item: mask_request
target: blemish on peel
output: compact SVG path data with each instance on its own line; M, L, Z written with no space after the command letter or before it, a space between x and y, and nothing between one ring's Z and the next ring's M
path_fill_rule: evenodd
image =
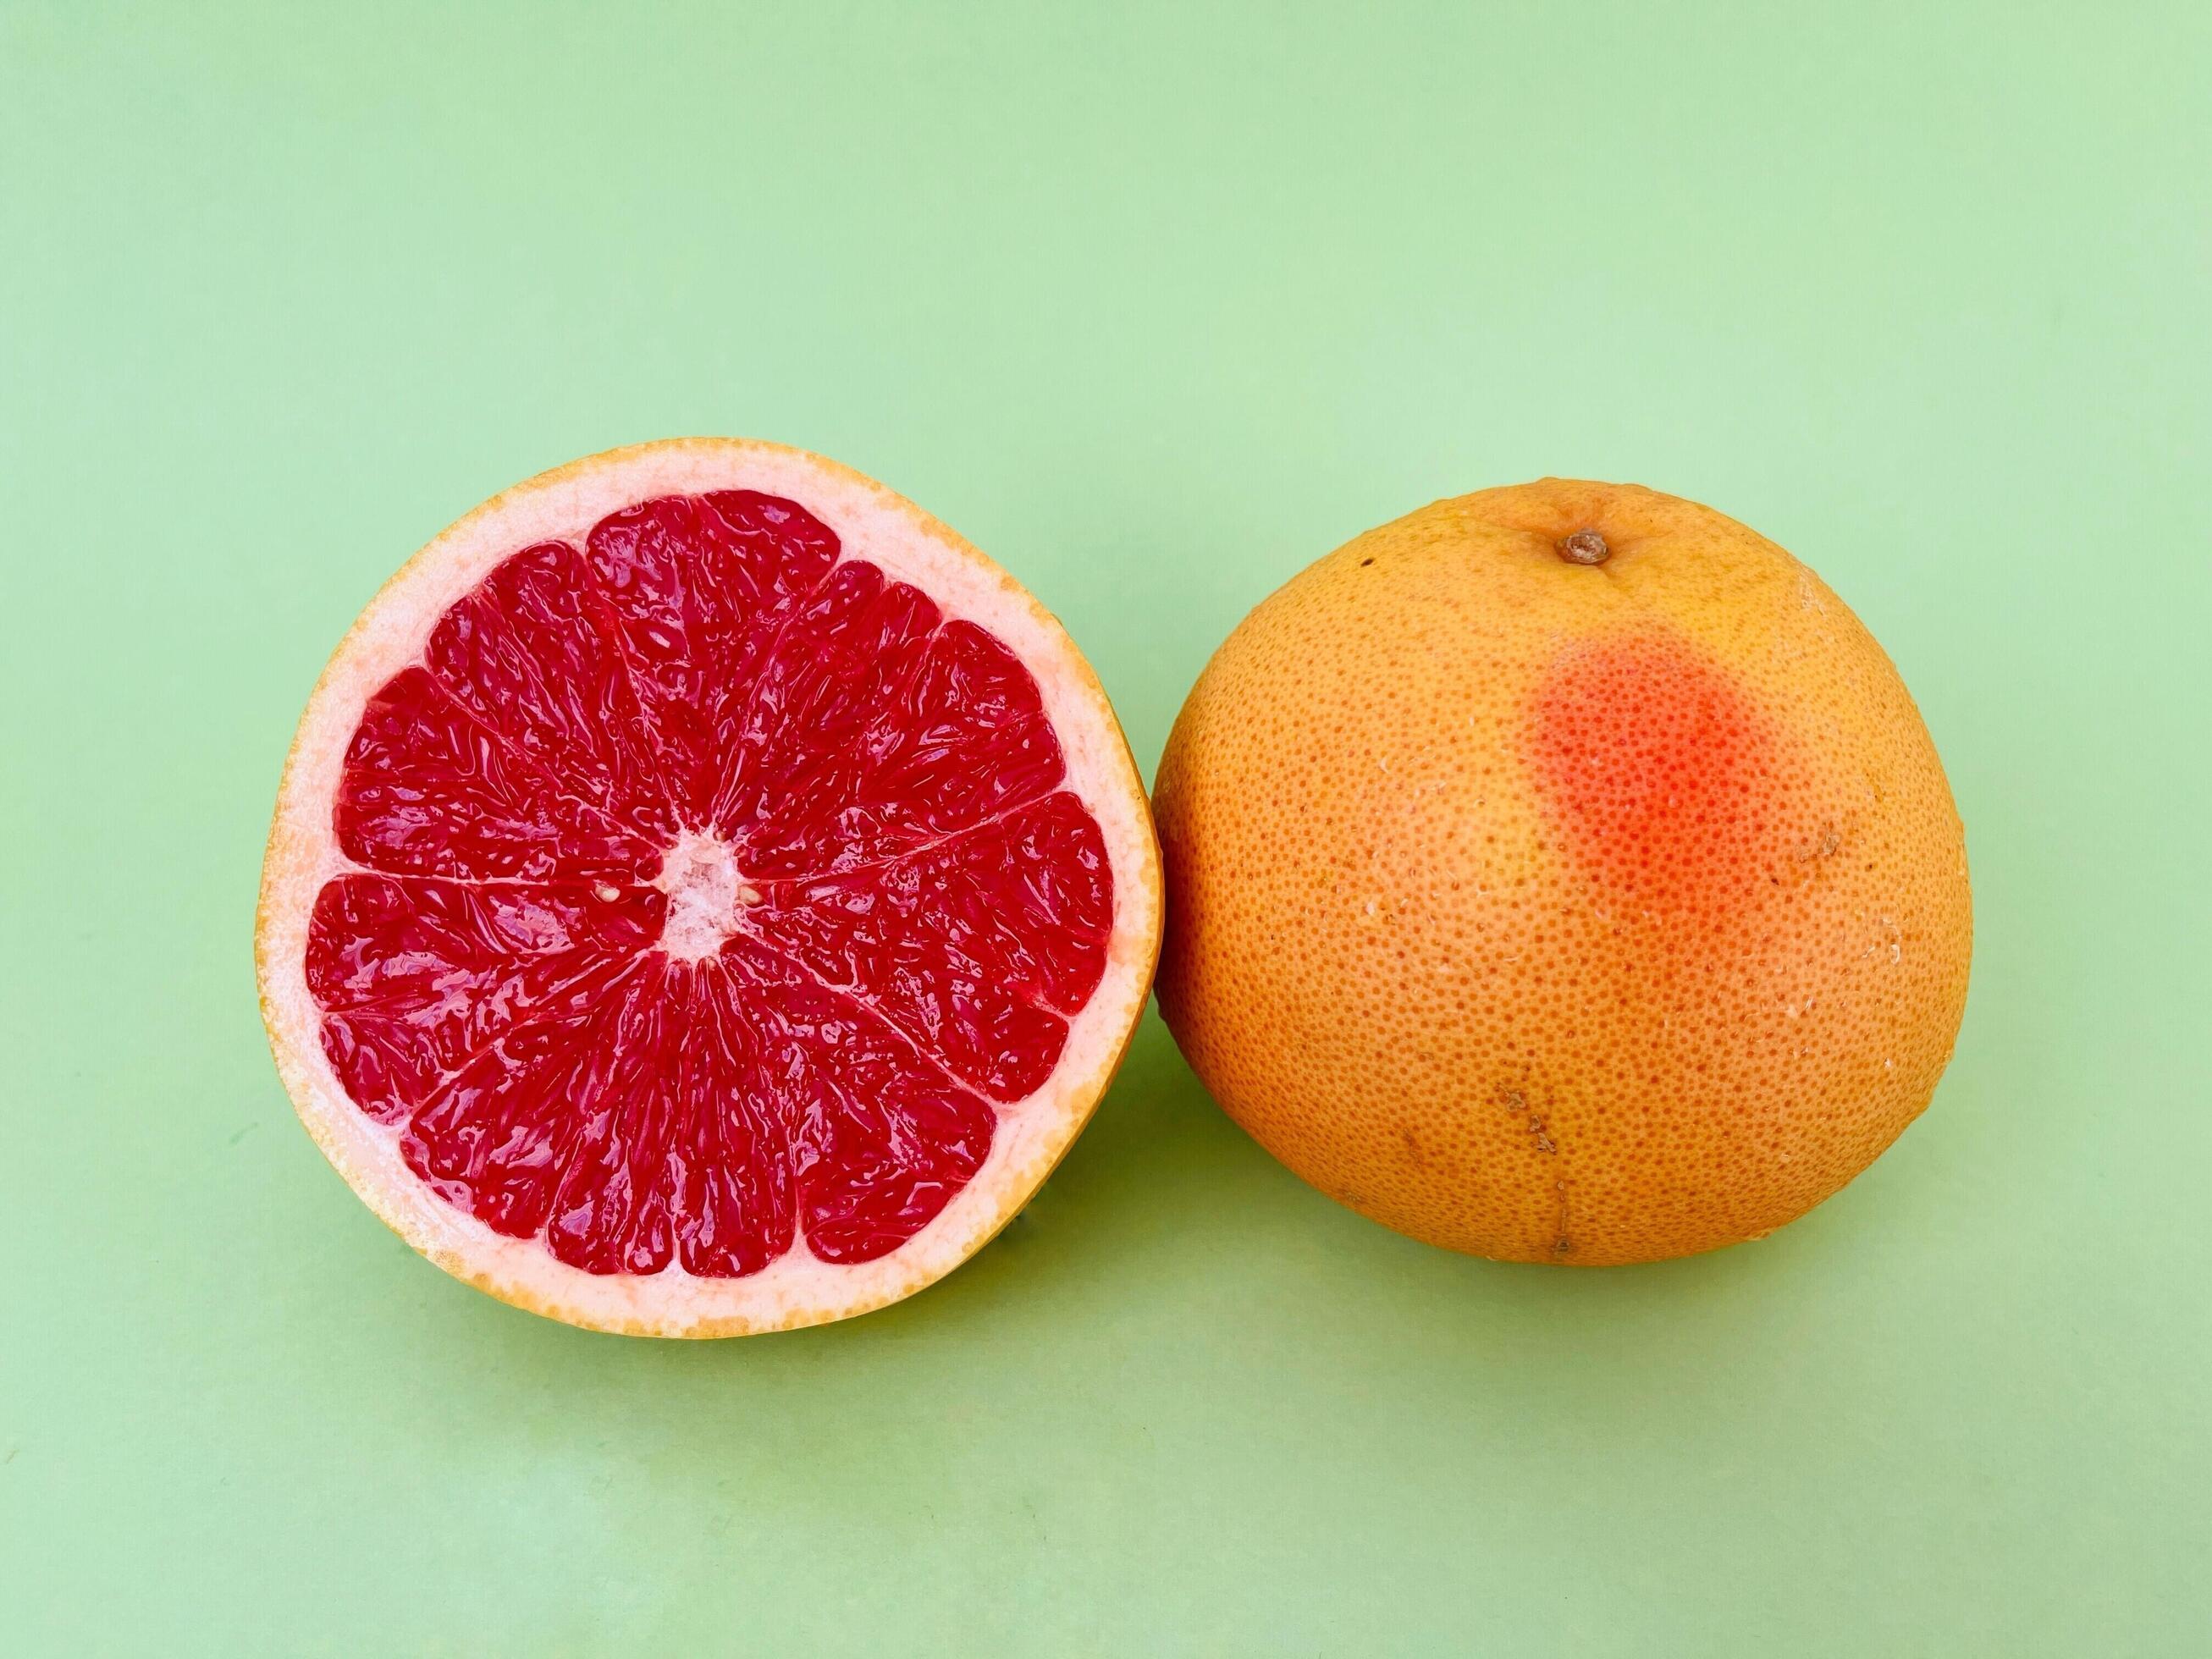
M1401 1125L1400 1132L1408 1161L1417 1169L1424 1167L1425 1164L1425 1155L1415 1130L1412 1127Z
M1559 842L1624 909L1717 921L1740 911L1748 893L1768 885L1777 822L1775 741L1766 721L1728 673L1683 641L1662 634L1638 634L1570 647L1554 659L1533 694L1525 727L1526 755L1560 831Z

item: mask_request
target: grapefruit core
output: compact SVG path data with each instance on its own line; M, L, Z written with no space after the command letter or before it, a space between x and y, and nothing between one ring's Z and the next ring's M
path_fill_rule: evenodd
M581 1326L632 1334L714 1337L819 1323L898 1300L958 1266L1018 1211L1073 1141L1110 1079L1141 1011L1160 939L1158 860L1138 773L1099 683L1055 620L997 566L899 495L829 460L761 441L690 439L624 448L544 474L487 502L431 542L374 599L333 656L303 715L285 771L264 866L256 945L263 1009L279 1071L306 1127L349 1184L410 1244L453 1274L513 1304Z

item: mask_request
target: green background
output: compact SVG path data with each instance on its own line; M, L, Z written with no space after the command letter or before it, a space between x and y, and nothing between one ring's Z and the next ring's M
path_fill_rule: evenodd
M2212 337L2212 15L2200 6L1229 8L574 7L106 8L0 0L0 1644L14 1653L763 1651L1132 1654L2183 1653L2212 1631L2212 1105L2205 1067ZM1721 506L1814 564L1885 641L1926 711L1970 829L1979 945L1966 1028L1932 1113L1845 1194L1765 1243L1654 1268L1584 1273L1488 1265L1401 1241L1301 1187L1213 1109L1152 1018L1094 1126L1021 1223L940 1287L848 1326L709 1346L595 1337L503 1308L418 1261L345 1191L297 1127L264 1052L249 959L259 848L290 729L324 656L386 573L446 522L509 481L615 443L694 431L771 436L839 456L924 502L1025 578L1090 652L1149 770L1190 679L1245 608L1350 534L1440 495L1549 472L1639 480Z

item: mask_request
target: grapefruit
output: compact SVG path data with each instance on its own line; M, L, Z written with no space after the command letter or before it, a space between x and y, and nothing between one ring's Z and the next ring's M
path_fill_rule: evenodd
M264 865L256 946L263 1007L278 1068L308 1132L364 1201L423 1255L506 1301L585 1327L635 1334L712 1337L831 1321L903 1297L960 1264L1019 1210L1092 1113L1137 1022L1158 951L1161 884L1142 785L1099 683L1054 619L984 556L894 493L832 462L769 443L703 440L647 444L574 463L502 493L441 534L383 588L339 647L307 707L286 768Z
M1640 488L1553 479L1442 501L1367 533L1308 568L1250 613L1207 665L1172 730L1154 793L1170 902L1158 999L1185 1054L1226 1111L1297 1174L1355 1209L1420 1240L1500 1259L1600 1265L1681 1255L1762 1236L1823 1200L1868 1165L1925 1106L1950 1054L1966 990L1972 927L1962 830L1935 748L1895 670L1844 603L1783 549L1711 509Z

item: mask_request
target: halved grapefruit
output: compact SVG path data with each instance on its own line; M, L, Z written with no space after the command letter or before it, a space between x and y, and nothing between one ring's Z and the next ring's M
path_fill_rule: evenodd
M310 1133L362 1200L423 1255L504 1300L577 1325L623 1333L714 1337L819 1323L894 1302L957 1267L1020 1209L1088 1120L1137 1022L1157 957L1161 903L1157 850L1140 781L1103 690L1058 623L996 565L899 495L830 461L769 443L695 439L624 448L546 473L489 501L434 539L378 594L337 651L305 711L286 769L264 866L256 945L263 1008L280 1073Z

